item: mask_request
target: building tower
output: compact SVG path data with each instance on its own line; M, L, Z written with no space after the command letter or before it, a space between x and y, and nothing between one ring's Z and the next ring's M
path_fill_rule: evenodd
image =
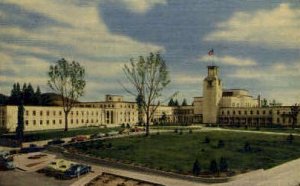
M218 66L217 66L211 65L213 66L208 66L208 74L206 78L204 79L203 84L203 123L208 124L216 124L218 121L217 117L218 115L219 104L222 97L222 83L218 76Z

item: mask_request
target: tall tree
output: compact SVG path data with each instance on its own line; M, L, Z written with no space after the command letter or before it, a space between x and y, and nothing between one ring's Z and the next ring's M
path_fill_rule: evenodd
M187 102L185 98L184 97L182 104L182 106L187 106Z
M39 86L37 86L36 92L34 94L34 104L37 105L41 105L42 101L41 95L41 91Z
M22 144L23 139L24 125L24 111L23 100L21 100L21 102L18 107L18 118L16 130L16 136L17 140L19 140Z
M176 99L174 103L174 106L179 106L178 100Z
M138 60L131 59L129 65L125 64L123 70L125 75L127 79L131 84L135 90L133 92L124 86L123 87L127 92L131 94L135 97L140 96L140 103L146 117L146 136L150 135L149 134L149 128L150 122L153 117L155 111L159 107L160 103L159 99L164 88L170 83L169 74L166 63L165 62L159 53L154 54L150 52L150 55L146 57L140 56Z
M168 106L174 106L174 102L173 98L171 98L168 104Z
M63 58L59 60L58 60L55 65L51 65L48 74L50 79L48 82L49 87L54 91L59 94L61 95L62 103L65 116L65 131L68 131L68 115L71 110L74 106L74 105L78 100L78 98L82 96L84 92L84 88L86 84L85 77L85 70L79 63L74 61L69 63L68 61Z

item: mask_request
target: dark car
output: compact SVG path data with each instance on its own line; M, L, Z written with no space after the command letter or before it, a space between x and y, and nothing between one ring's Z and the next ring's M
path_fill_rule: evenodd
M30 146L28 147L22 148L20 149L20 153L26 153L39 152L44 150L45 148L44 147L40 147L34 144L30 144Z
M57 138L59 139L53 139L53 140L48 142L47 144L50 145L57 145L65 143L65 141L61 139Z
M91 166L86 165L82 164L78 164L71 166L66 172L65 170L64 177L64 178L68 179L69 178L79 177L81 175L89 173L91 170Z

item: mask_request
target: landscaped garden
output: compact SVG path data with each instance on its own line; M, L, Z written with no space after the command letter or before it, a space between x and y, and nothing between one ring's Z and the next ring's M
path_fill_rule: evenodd
M221 172L225 175L263 168L269 168L300 157L300 136L288 136L259 134L241 133L225 131L199 132L188 131L183 133L179 130L174 130L174 133L163 133L151 135L150 137L138 136L114 139L93 141L66 147L71 151L76 151L103 158L111 159L112 161L117 160L129 164L141 165L145 167L184 174L205 175L217 175Z

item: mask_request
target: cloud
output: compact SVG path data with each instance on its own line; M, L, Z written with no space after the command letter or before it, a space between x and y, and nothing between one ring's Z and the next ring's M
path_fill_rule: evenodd
M23 26L16 21L15 24L2 24L0 31L0 60L1 66L0 71L6 72L1 74L1 93L9 94L10 88L2 86L4 84L12 84L17 81L22 82L31 82L34 86L39 85L45 90L47 81L47 73L49 66L59 59L63 57L70 61L74 60L79 62L86 68L87 76L87 81L92 85L87 88L92 89L92 86L107 84L107 78L120 79L122 75L122 67L124 63L128 62L130 58L147 54L151 51L159 51L164 52L164 47L149 43L143 43L123 35L111 33L102 19L99 12L97 1L91 1L83 6L78 1L26 0L5 0L1 3L17 6L16 10L22 10L21 12L15 11L6 11L3 19L13 16L19 17L26 12L32 12L33 15L39 15L40 21L44 24L38 24L33 28L28 28ZM86 91L86 97L91 98L98 98L99 91ZM120 87L116 79L116 82L110 82L110 87ZM48 25L49 21L43 22L44 18L48 20L54 20ZM24 20L31 17L24 16ZM104 88L109 86L101 86Z
M167 0L111 0L109 1L120 3L126 7L126 9L127 9L135 13L139 13L143 14L147 12L155 6L158 5L165 5L167 4Z
M258 45L270 47L275 48L300 48L300 10L296 8L292 8L287 4L282 3L278 7L271 10L261 10L253 12L240 12L234 13L232 17L228 20L224 22L218 23L216 26L216 30L209 34L204 37L204 40L209 41L217 41L240 42L246 42L254 45Z
M213 62L217 64L219 63L221 64L233 66L253 66L257 65L256 61L253 60L249 58L239 58L231 56L213 56L213 57L205 55L199 58L199 61L204 62L210 63Z
M260 69L255 68L251 68L237 69L234 73L227 75L230 77L238 78L243 79L254 79L269 80L267 81L273 80L278 82L280 79L285 78L300 77L299 70L300 72L300 66L299 62L296 62L292 64L276 63L275 63L271 65L265 69L260 68Z

